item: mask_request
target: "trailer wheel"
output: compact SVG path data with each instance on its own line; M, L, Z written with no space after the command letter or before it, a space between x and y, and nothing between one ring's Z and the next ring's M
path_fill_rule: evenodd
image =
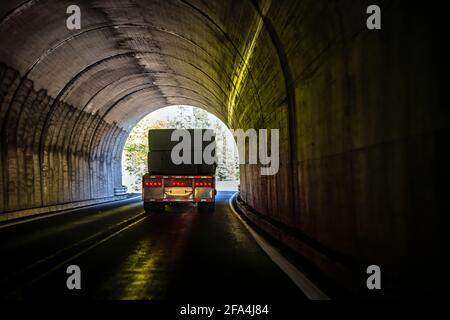
M164 212L165 208L165 206L164 204L156 203L144 203L144 207L145 211L147 214L154 213Z
M211 202L213 203L198 203L198 211L202 213L213 213L215 210L215 202Z

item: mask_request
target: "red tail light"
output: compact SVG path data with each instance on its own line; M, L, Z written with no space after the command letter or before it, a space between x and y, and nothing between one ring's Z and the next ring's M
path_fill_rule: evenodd
M173 181L171 185L173 187L186 187L187 185L187 183L183 181Z
M170 180L166 181L166 182L165 186L174 187L190 187L192 186L192 182L191 180L187 180L173 179L174 180Z
M213 183L210 181L196 181L195 184L196 187L213 187Z
M162 181L160 180L145 180L144 183L144 187L149 187L158 188L162 187Z

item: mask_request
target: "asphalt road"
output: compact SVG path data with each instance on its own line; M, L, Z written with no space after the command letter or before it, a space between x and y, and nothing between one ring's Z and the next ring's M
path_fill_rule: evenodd
M72 212L7 227L0 227L0 295L2 299L152 299L156 300L169 299L197 301L229 300L242 299L255 302L279 299L305 299L304 294L297 287L262 250L230 208L228 202L233 192L220 192L217 197L216 212L212 214L198 213L196 207L191 205L181 205L168 208L165 213L144 214L140 199L135 199L72 211ZM81 290L68 290L66 284L68 276L66 270L69 265L78 265L81 270Z

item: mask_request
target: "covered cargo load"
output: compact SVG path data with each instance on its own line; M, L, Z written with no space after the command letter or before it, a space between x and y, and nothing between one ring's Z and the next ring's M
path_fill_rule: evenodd
M208 164L204 162L202 156L205 148L210 144L216 140L212 130L198 129L193 129L185 130L190 134L191 147L189 151L190 153L191 164L183 164L177 165L172 162L171 154L173 148L181 141L171 141L172 134L176 129L154 129L149 131L149 142L148 165L148 170L150 174L167 175L215 175L216 164ZM200 138L201 144L194 143L200 139L198 138L203 136L207 133L212 136L211 141L205 141ZM193 163L195 158L202 159L202 164L197 164Z

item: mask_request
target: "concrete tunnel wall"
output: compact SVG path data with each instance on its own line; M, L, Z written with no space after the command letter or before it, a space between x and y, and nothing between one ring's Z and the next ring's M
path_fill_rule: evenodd
M188 104L203 108L215 114L233 128L281 128L281 167L278 176L260 177L258 166L244 165L241 171L241 198L269 221L295 233L309 245L294 248L332 278L344 285L350 270L350 290L364 272L363 267L375 262L395 281L406 282L412 275L425 274L431 265L439 269L444 232L439 207L445 197L442 192L444 161L439 155L446 143L442 137L448 132L448 109L442 108L443 89L439 82L440 68L436 61L446 56L438 43L440 26L432 8L407 5L402 1L269 1L217 1L195 0L145 1L76 1L82 11L82 29L70 31L65 27L66 9L74 1L3 1L0 5L0 128L1 132L0 213L113 196L113 186L121 185L121 153L128 132L146 114L161 107L177 104ZM366 27L366 8L375 2L382 7L383 30L369 31ZM418 276L417 285L426 290L432 285ZM418 16L423 17L420 24L413 19Z

